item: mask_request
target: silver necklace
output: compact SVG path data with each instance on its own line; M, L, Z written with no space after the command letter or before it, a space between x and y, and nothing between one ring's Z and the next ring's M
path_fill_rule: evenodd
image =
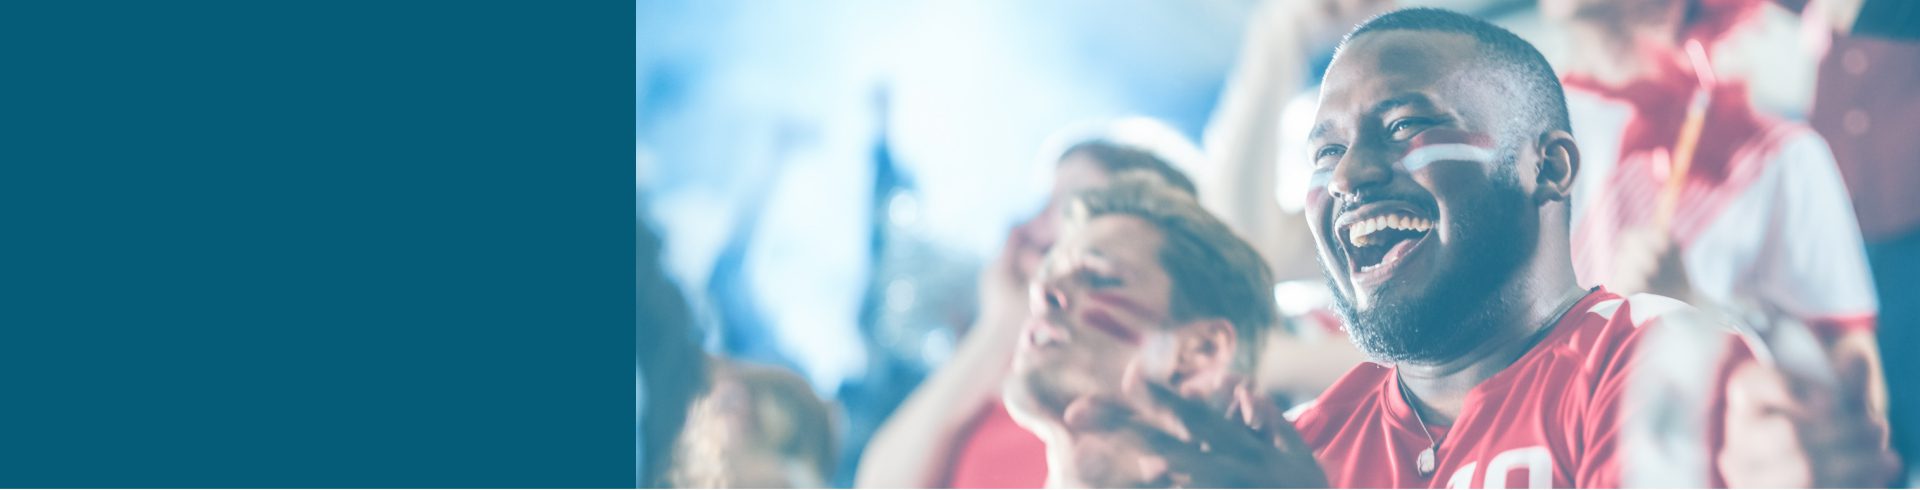
M1423 434L1429 442L1429 446L1416 455L1416 469L1419 475L1424 478L1432 476L1437 468L1437 451L1441 441L1432 435L1422 416L1414 398L1402 379L1396 370L1395 377L1396 384L1410 410L1413 414ZM1556 315L1543 324L1549 327L1559 322L1578 302L1597 290L1599 286L1595 286L1584 294L1578 295L1561 307ZM1536 335L1542 337L1551 329L1543 328Z
M1414 403L1414 399L1402 380L1396 374L1396 384L1416 419L1417 423L1430 444L1416 456L1416 468L1420 477L1429 477L1435 472L1437 463L1437 451L1440 441L1432 435L1420 413L1419 409Z

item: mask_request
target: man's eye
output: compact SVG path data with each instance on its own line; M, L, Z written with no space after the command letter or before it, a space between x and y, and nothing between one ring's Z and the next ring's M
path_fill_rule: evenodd
M1087 281L1089 286L1096 289L1103 289L1121 286L1124 283L1117 277L1106 276L1097 274L1087 274Z
M1430 121L1424 118L1406 118L1397 120L1390 124L1387 128L1391 138L1395 140L1401 140L1408 139L1420 129L1424 128L1430 125Z
M1314 156L1314 163L1316 167L1324 167L1332 163L1332 161L1337 161L1338 157L1344 154L1345 148L1338 145L1329 145L1318 150Z

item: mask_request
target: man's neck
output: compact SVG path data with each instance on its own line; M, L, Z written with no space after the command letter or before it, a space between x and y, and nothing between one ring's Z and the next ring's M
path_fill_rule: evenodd
M1044 446L1044 456L1049 469L1043 488L1065 488L1084 487L1077 475L1069 474L1075 466L1073 459L1073 440L1061 421L1056 420L1049 422L1034 424L1022 424L1022 426L1041 440Z
M1400 380L1415 397L1408 401L1426 423L1448 425L1461 413L1467 395L1472 388L1505 369L1529 351L1553 325L1555 319L1588 293L1575 280L1568 245L1565 240L1548 239L1541 242L1543 253L1537 255L1497 294L1497 298L1518 298L1512 301L1490 300L1488 315L1482 318L1493 332L1485 343L1457 358L1437 363L1397 363ZM1550 231L1542 236L1557 236Z

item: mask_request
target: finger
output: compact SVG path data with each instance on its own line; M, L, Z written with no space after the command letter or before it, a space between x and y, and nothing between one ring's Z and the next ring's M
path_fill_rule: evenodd
M1780 371L1760 365L1757 361L1747 360L1737 367L1730 377L1727 389L1728 409L1736 413L1745 413L1760 416L1775 414L1798 414L1806 411L1793 392L1793 383Z
M1207 406L1196 401L1185 399L1168 387L1155 383L1141 383L1140 385L1150 396L1153 401L1170 410L1179 419L1183 422L1187 422L1189 432L1195 432L1194 426L1215 418Z
M1823 488L1873 488L1884 487L1899 477L1898 458L1889 452L1879 454L1863 455L1847 458L1821 458L1813 467L1815 479L1811 485Z
M1197 444L1183 440L1159 428L1137 420L1122 423L1116 430L1130 434L1138 438L1143 446L1152 453L1166 459L1169 465L1189 464L1193 461L1205 458L1206 454Z
M1063 415L1063 420L1069 431L1092 432L1101 432L1115 430L1134 417L1133 411L1124 401L1110 395L1098 394L1080 397L1069 404Z
M1273 439L1277 447L1286 452L1311 454L1312 446L1308 444L1295 426L1282 415L1276 419L1279 423L1273 424L1266 429L1266 433Z
M1253 394L1251 388L1243 385L1237 392L1241 400L1240 406L1248 425L1258 433L1265 436L1275 447L1287 452L1309 450L1307 445L1291 421L1287 420L1284 411L1267 399Z
M1871 406L1870 395L1870 388L1873 378L1872 366L1867 358L1859 356L1850 356L1841 360L1838 368L1840 383L1840 391L1837 395L1839 402L1837 408L1849 414L1857 413L1866 414Z
M1258 488L1274 486L1271 475L1271 469L1260 465L1240 462L1218 462L1203 468L1194 468L1187 471L1175 470L1175 480L1185 480L1184 488Z
M1215 414L1209 407L1197 401L1182 398L1166 387L1156 384L1146 384L1147 388L1157 402L1171 409L1185 427L1194 442L1203 443L1213 449L1236 450L1241 451L1261 449L1268 444L1261 441L1250 428L1236 423L1224 416Z
M1235 416L1247 426L1257 431L1261 429L1265 422L1261 416L1262 406L1257 403L1257 397L1247 385L1242 384L1235 387L1233 391L1234 400L1229 409L1230 419Z
M1156 402L1149 387L1158 384L1145 377L1150 370L1141 364L1146 360L1142 358L1130 362L1124 370L1122 380L1122 393L1136 402L1133 406L1135 412L1135 419L1157 423L1161 429L1184 441L1192 439L1191 431L1179 420L1180 416L1169 406Z

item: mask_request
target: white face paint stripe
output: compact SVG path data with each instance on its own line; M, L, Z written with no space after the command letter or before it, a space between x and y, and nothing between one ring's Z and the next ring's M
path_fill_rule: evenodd
M1493 161L1493 152L1487 148L1461 143L1448 143L1423 146L1413 149L1401 160L1400 164L1409 171L1417 171L1435 162L1442 161L1472 161L1490 165Z
M1444 143L1421 146L1412 150L1398 163L1410 172L1417 171L1435 162L1442 161L1473 161L1492 166L1494 159L1493 150L1465 143ZM1315 169L1310 175L1308 189L1326 189L1330 182L1334 169Z

